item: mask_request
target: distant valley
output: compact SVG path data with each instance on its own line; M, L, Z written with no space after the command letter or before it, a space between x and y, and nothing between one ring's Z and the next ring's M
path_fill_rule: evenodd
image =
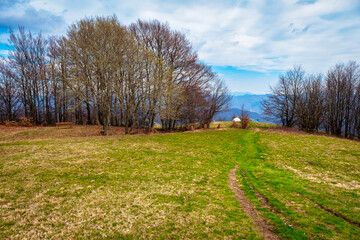
M245 110L248 115L252 121L261 122L268 122L273 123L269 120L262 114L261 106L261 102L271 94L264 94L260 95L247 92L231 92L232 97L230 109L227 111L217 114L214 118L215 121L221 121L219 120L230 121L235 116L239 116L241 113L241 109L243 105Z

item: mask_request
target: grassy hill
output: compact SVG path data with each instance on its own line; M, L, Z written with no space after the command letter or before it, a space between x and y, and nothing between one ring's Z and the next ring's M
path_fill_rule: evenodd
M360 239L360 142L312 135L286 134L266 131L270 125L255 124L252 130L240 130L232 129L150 135L80 137L81 127L70 129L49 128L0 132L0 239L49 238L61 239L108 238L234 238L261 239L264 235L254 219L234 195L234 190L230 188L230 172L235 172L238 190L244 193L248 202L271 229L276 236L287 239Z

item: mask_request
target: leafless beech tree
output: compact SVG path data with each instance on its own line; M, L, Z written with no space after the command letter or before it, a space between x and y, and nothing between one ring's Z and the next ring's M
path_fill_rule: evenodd
M345 101L346 105L345 109L344 132L344 136L347 137L352 137L355 135L356 121L357 114L356 111L358 107L357 104L357 94L358 87L360 80L360 65L353 61L350 61L346 66L346 80L347 84L346 91L346 99Z
M145 114L149 115L149 125L151 128L154 126L155 120L160 103L159 100L165 90L166 86L164 82L168 75L168 70L166 64L166 58L168 46L170 45L170 28L166 25L161 24L159 21L154 21L148 22L139 20L135 23L130 25L129 30L134 37L136 38L137 42L143 43L148 50L153 53L153 55L146 65L144 69L146 73L146 80L149 86L147 90L148 106L148 112Z
M155 79L152 96L155 98L151 102L150 110L153 118L155 117L155 108L157 108L162 123L163 129L170 129L175 128L176 123L180 120L180 110L185 100L185 91L184 84L188 81L190 81L189 76L190 70L197 60L197 56L193 51L190 43L183 34L176 31L171 30L169 26L156 20L152 21L144 21L138 20L137 23L131 25L130 30L138 39L143 41L146 47L154 53L155 57Z
M210 102L211 90L212 86L211 83L215 80L215 76L209 67L202 64L194 64L189 72L188 76L189 80L184 83L185 95L185 99L180 110L180 120L183 124L200 123L200 126L204 126L207 121L210 107Z
M344 123L345 103L346 86L345 65L343 64L337 64L333 69L328 71L326 79L326 111L325 126L326 130L333 134L340 136L342 132L342 128Z
M210 81L209 92L208 97L207 97L209 104L208 111L207 109L206 114L205 121L202 123L207 124L208 128L209 127L211 122L216 114L220 112L228 110L231 99L231 96L229 95L229 91L223 80L219 79L220 78L215 77L211 83Z
M4 120L13 121L17 119L20 110L19 101L20 101L18 89L15 84L15 75L12 70L8 62L4 60L0 59L0 121L6 121Z
M262 107L265 114L271 116L275 120L280 120L282 126L287 127L293 127L297 121L296 116L296 107L302 92L301 86L304 80L305 73L301 66L294 66L294 68L288 71L285 75L281 75L277 86L271 87L272 95L266 100L262 102Z
M48 105L46 105L49 95L45 70L45 66L46 46L47 42L40 33L35 37L30 33L32 32L26 33L23 27L19 27L19 34L15 34L10 28L10 43L13 47L9 54L10 56L10 60L16 74L17 84L21 90L21 100L24 108L25 116L26 117L32 118L35 123L46 122L46 116L50 110Z
M360 136L360 80L359 80L356 88L355 101L355 105L353 113L354 123L354 135L357 135L358 139Z
M107 135L110 124L111 110L112 103L115 92L115 79L118 68L118 54L122 52L123 45L122 41L127 32L125 27L121 26L115 17L103 18L98 17L81 20L77 24L73 24L68 32L67 36L63 40L66 47L66 58L71 76L67 78L67 84L72 89L75 99L75 107L81 112L81 107L85 101L87 107L91 107L95 114L96 122L103 125L104 134Z
M59 111L60 105L60 95L61 91L60 87L61 81L60 76L59 53L59 47L57 43L57 39L54 37L49 37L48 43L49 42L48 46L47 57L48 57L46 71L47 75L47 79L48 79L50 83L48 87L48 91L51 99L48 99L48 105L53 107L54 119L56 123L60 121L59 115L60 109ZM49 119L48 122L51 122L50 117L51 119L50 110L47 117Z
M359 80L359 65L355 62L350 61L347 65L343 64L338 64L330 70L328 71L326 79L326 94L325 109L326 113L325 124L325 130L340 137L343 133L346 138L354 134L354 125L356 118L355 113L357 108L356 103L357 87Z
M304 82L302 82L301 88L301 93L299 96L298 102L296 106L296 114L299 127L304 130L310 132L317 131L320 127L323 115L324 92L322 86L322 76L322 74L314 75L308 76Z

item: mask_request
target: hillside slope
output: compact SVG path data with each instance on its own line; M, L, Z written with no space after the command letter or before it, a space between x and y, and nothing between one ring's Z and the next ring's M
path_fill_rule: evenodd
M273 229L273 233L285 239L360 239L360 173L360 143L336 138L307 135L283 134L261 131L260 124L255 130L234 130L193 132L153 135L94 137L66 137L63 133L72 129L34 129L26 134L18 133L4 134L0 142L0 205L0 238L53 238L57 239L112 238L222 238L260 239L263 235L262 230L254 226L252 218L237 199L228 182L229 174L236 173L238 187L259 213ZM58 131L63 138L59 139L50 134L46 135L46 131ZM41 139L35 140L38 133ZM235 165L239 168L234 173Z

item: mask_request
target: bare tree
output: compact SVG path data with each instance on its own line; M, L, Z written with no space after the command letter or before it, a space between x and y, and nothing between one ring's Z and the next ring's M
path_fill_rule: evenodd
M284 75L280 75L278 85L274 87L271 87L272 95L262 102L263 113L269 116L276 121L280 121L283 127L293 127L296 122L296 106L302 93L301 90L301 86L304 79L304 75L305 73L301 66L294 66L294 68L290 70Z
M42 123L46 121L44 117L46 105L45 104L47 82L45 78L45 67L44 63L46 54L46 41L40 33L35 37L30 33L32 32L26 33L24 27L19 27L19 34L15 34L10 28L10 39L9 41L13 48L9 53L10 59L15 72L18 85L21 90L22 102L24 109L25 117L30 117L36 123Z
M205 119L203 123L203 124L207 124L208 127L212 121L214 116L218 113L228 110L231 99L231 96L229 95L229 91L223 80L220 79L216 77L215 76L213 80L210 84L209 89L209 93L207 97L208 103L209 103Z
M358 138L360 138L360 81L358 81L356 89L355 100L355 105L353 113L354 123L354 135L357 135Z
M328 71L326 79L326 98L325 107L326 111L325 126L326 130L332 134L339 136L341 136L344 124L346 97L346 91L347 85L345 64L338 64L334 67Z
M122 36L127 34L126 28L120 25L118 21L115 17L103 18L99 17L82 20L76 24L72 25L64 41L67 49L66 54L66 58L70 65L71 75L67 80L68 85L73 91L76 97L77 107L81 107L82 103L84 102L93 109L98 123L103 125L104 134L107 135L110 124L111 110L115 88L115 75L118 70L116 61L117 57L118 49L122 47L121 42Z
M354 129L356 114L357 103L356 98L357 92L356 94L358 84L360 79L360 66L354 61L349 61L345 68L346 80L345 106L344 125L344 136L347 137L353 137L355 133Z
M200 123L202 126L207 121L208 115L209 105L208 96L211 94L206 90L197 85L190 85L185 88L185 97L186 99L182 107L180 115L181 123L185 124Z
M302 87L301 94L299 97L298 102L296 106L296 113L298 125L301 129L306 131L311 132L318 130L321 124L323 113L324 92L322 86L322 74L316 75L309 75L306 79L302 84L301 89Z
M162 122L163 129L169 130L175 128L176 122L180 120L181 111L182 105L185 100L185 89L183 84L189 80L189 69L197 62L197 56L193 51L190 43L183 34L176 31L171 30L169 26L156 20L150 21L144 21L138 20L137 23L131 25L130 30L139 40L143 41L146 47L153 52L155 57L153 73L154 83L151 94L152 98L149 109L153 119L156 107ZM153 124L153 120L149 121Z
M0 58L0 105L3 109L0 108L0 116L1 114L0 120L5 121L3 120L15 121L18 116L20 109L19 103L20 99L19 98L18 89L15 84L15 75L12 70L8 62Z
M15 81L15 89L22 106L22 111L25 117L31 117L36 124L63 121L73 121L77 124L103 124L104 134L108 134L110 125L124 125L126 133L137 131L142 127L154 127L156 117L160 118L164 129L168 130L176 128L176 124L181 121L198 122L202 125L209 123L216 113L226 108L229 102L228 90L222 81L218 79L208 66L199 62L198 57L185 35L156 20L150 21L138 21L129 27L122 26L115 16L109 17L86 18L70 26L66 36L58 38L50 37L45 39L40 33L34 36L31 32L26 33L23 27L19 27L19 33L10 32L10 43L13 47L9 59L11 66L12 77ZM4 104L1 104L2 111L5 112Z
M353 137L359 134L360 111L359 103L360 65L353 61L350 61L346 64L340 63L331 68L327 73L324 85L321 74L308 76L304 79L304 71L299 67L295 67L284 76L280 76L280 80L277 86L272 89L273 94L266 100L262 102L264 113L281 122L283 126L290 127L296 125L301 129L311 132L323 128L329 133L339 136Z

